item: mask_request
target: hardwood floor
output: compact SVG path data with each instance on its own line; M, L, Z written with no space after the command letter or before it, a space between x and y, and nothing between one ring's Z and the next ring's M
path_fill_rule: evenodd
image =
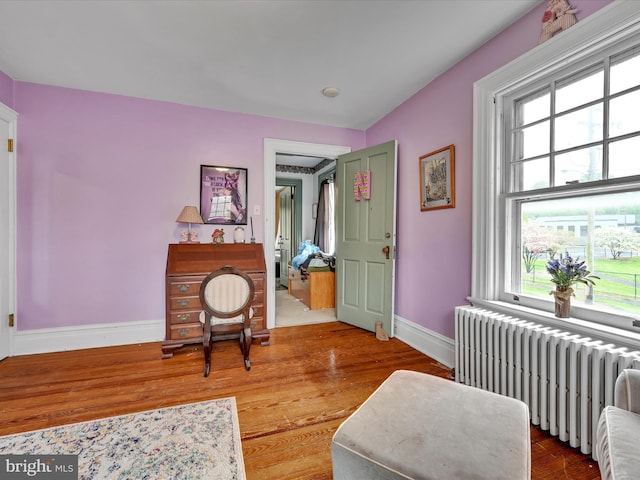
M255 343L251 349L252 371L245 371L236 341L218 342L212 358L212 371L209 378L203 378L203 360L201 347L193 346L178 350L172 359L161 360L160 343L133 345L7 358L0 363L0 435L14 433L92 419L229 396L236 396L246 471L248 480L287 479L332 479L330 441L335 429L396 369L406 369L424 372L446 378L450 375L450 370L396 339L381 343L372 334L338 322L278 328L271 331L271 346L263 347ZM532 479L599 479L598 466L591 459L532 426Z

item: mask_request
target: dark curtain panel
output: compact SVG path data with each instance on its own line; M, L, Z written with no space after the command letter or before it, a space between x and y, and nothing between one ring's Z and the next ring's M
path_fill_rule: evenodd
M322 251L328 254L333 254L335 249L335 185L333 180L324 180L321 184L319 196L314 237L314 244L318 246Z

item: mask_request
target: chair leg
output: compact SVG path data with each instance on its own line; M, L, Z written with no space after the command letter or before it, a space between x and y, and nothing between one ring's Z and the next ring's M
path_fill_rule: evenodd
M245 368L248 372L251 368L251 363L249 357L252 340L252 333L250 327L247 327L242 330L240 338L241 348L244 357Z
M211 334L210 330L205 329L203 336L203 346L205 366L204 367L204 377L208 377L210 372L211 356L211 351L212 347L211 340Z

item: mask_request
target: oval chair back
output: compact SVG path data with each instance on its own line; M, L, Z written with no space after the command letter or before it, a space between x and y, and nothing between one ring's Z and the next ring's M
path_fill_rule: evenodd
M203 310L199 316L203 327L203 345L205 360L204 377L209 375L213 342L234 337L225 327L240 324L239 341L244 360L246 370L250 370L251 366L249 358L249 353L252 340L251 323L253 312L251 306L255 298L255 286L251 278L243 271L231 265L227 265L209 274L202 282L199 294Z

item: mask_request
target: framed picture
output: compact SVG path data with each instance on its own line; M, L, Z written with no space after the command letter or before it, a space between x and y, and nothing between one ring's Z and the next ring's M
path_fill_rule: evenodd
M243 168L201 165L200 178L200 213L205 224L247 225L247 169Z
M455 179L454 156L454 144L422 156L419 158L420 178L420 209L423 211L455 207Z

